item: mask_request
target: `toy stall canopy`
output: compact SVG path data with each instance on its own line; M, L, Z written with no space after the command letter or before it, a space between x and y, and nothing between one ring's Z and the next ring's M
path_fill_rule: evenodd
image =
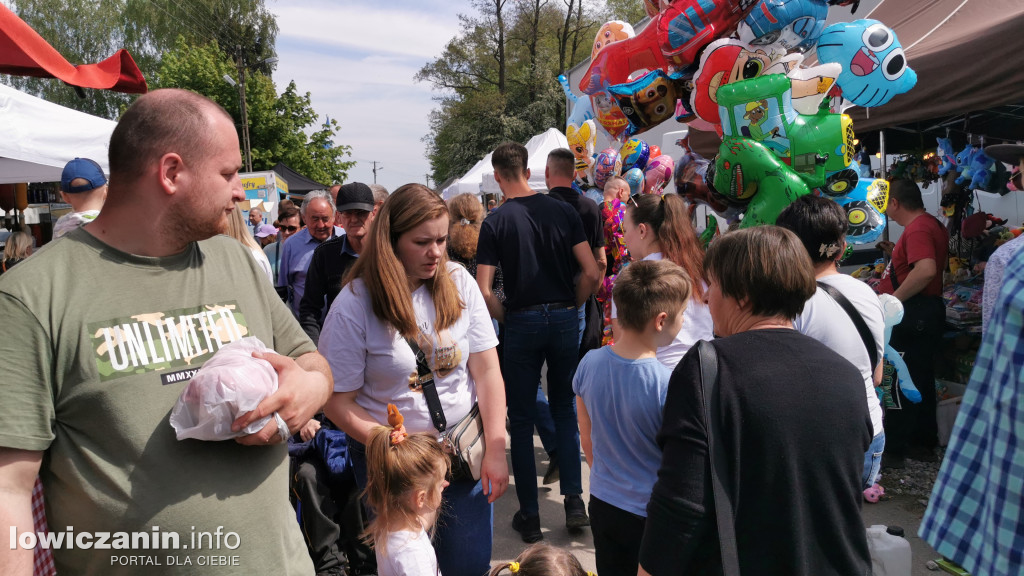
M483 173L492 169L491 164L492 153L489 153L462 176L456 179L449 185L443 189L442 196L445 200L460 194L467 193L478 195L481 193L481 184Z
M975 136L986 135L988 143L1024 139L1024 10L1024 3L1019 0L886 0L862 17L878 20L893 28L905 49L908 63L917 73L918 84L907 93L896 96L886 105L868 110L858 107L846 111L854 120L854 129L858 136L890 127L903 127L903 130L886 131L887 150L934 148L936 136L945 137L947 127L960 134L961 142L969 132Z
M318 183L308 178L297 172L282 162L278 162L271 170L287 182L288 188L288 196L294 200L299 201L310 191L315 190L327 190L330 186Z
M0 85L0 143L0 183L59 182L65 164L76 157L95 159L108 174L108 145L116 122L70 109L21 92L8 86Z

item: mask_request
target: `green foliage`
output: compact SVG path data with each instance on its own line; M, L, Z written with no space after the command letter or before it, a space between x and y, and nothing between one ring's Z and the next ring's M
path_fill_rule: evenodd
M607 11L607 16L606 20L620 20L628 23L634 25L638 24L641 20L647 16L642 0L605 0Z
M501 142L511 140L523 143L534 135L552 127L564 128L565 98L555 78L587 55L597 29L604 20L599 3L580 0L473 0L476 16L460 15L462 29L459 35L450 40L441 56L425 65L417 74L416 80L430 83L438 94L439 107L430 116L431 131L424 139L431 164L433 181L440 183L461 175Z
M344 181L354 162L342 160L352 152L349 146L332 144L341 128L333 119L327 127L319 123L319 117L313 109L309 92L300 95L294 82L290 83L279 97L272 79L260 72L246 75L245 91L250 133L250 145L253 169L257 171L268 170L280 161L313 180L327 184ZM240 90L228 84L222 77L228 75L238 81L238 71L230 57L214 43L201 46L190 45L184 37L179 37L173 49L164 55L162 64L152 83L153 88L184 88L205 95L224 107L241 127ZM319 129L307 135L311 128Z

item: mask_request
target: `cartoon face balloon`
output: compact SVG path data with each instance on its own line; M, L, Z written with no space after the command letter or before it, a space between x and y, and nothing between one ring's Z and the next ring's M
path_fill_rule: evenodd
M754 46L773 47L782 52L798 51L803 52L814 46L822 32L829 7L824 0L761 0L751 13L739 24L737 32L740 39Z
M598 189L603 190L608 179L613 176L617 176L620 173L621 163L618 152L612 148L607 148L597 155L595 160L594 169L594 184Z
M603 24L596 34L592 50L591 59L595 56L602 50L610 44L636 36L634 30L630 24L626 22L617 20L613 20Z
M567 128L566 133L568 144L575 158L575 178L577 182L585 182L594 163L593 154L596 143L596 125L593 119L585 121L580 127L571 125Z
M649 146L645 141L635 138L630 138L622 147L619 153L621 160L623 173L633 168L638 168L642 171L647 165L647 163L650 158L650 150Z
M843 69L837 81L844 98L859 106L872 107L885 104L895 95L907 92L917 83L916 73L909 67L902 47L893 31L883 24L875 20L864 19L848 23L837 23L826 28L819 39L817 52L820 62L833 62L841 64Z

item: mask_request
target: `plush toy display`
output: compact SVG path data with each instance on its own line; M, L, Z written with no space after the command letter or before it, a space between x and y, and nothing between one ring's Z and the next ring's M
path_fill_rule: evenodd
M941 165L938 172L938 176L945 176L951 170L955 168L956 164L956 160L952 142L947 138L937 138L937 156L941 162Z
M983 149L979 149L977 153L971 158L971 178L969 185L970 189L988 191L994 169L995 160L988 156Z

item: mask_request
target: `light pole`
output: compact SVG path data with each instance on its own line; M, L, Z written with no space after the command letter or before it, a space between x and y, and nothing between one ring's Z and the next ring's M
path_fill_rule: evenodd
M240 104L242 127L242 141L244 153L246 172L252 172L251 151L249 133L249 126L247 112L246 87L246 78L244 62L241 55L242 54L240 46L236 46L236 56L235 60L238 69L239 81L237 84L227 73L222 78L231 85L238 87ZM270 57L261 61L260 64L273 64L279 60L275 57Z

